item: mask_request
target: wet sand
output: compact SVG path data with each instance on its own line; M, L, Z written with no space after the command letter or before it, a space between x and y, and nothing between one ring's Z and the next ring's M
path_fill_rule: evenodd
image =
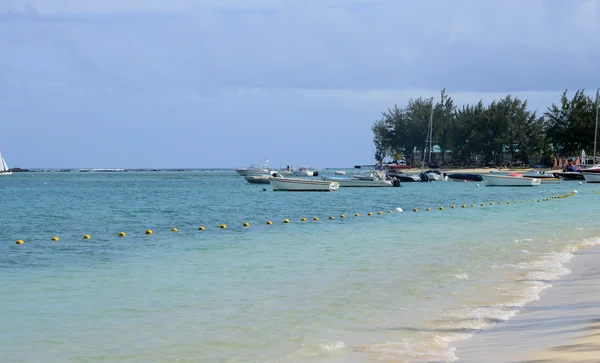
M514 317L474 336L457 347L456 354L461 362L504 362L547 363L570 362L600 362L600 246L588 248L575 252L575 257L565 265L573 272L560 280L548 282L553 286L543 291L539 300L526 306Z

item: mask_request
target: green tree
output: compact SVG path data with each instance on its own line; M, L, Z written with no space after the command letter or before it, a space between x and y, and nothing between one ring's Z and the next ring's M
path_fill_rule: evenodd
M564 156L579 154L582 149L589 153L593 147L595 120L595 105L591 98L585 94L584 89L579 89L574 95L572 99L568 99L568 90L565 90L561 96L560 105L553 104L548 109L545 114L547 121L547 136L555 152Z

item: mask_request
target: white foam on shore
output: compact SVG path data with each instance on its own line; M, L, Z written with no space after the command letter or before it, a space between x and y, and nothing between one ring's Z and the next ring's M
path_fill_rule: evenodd
M549 282L558 280L572 272L563 265L574 257L573 253L583 248L600 244L600 237L565 246L562 250L545 253L541 257L513 265L506 265L502 266L526 270L520 279L515 280L516 286L508 287L501 293L509 298L505 301L485 306L465 306L461 308L452 310L446 314L448 321L433 329L431 333L426 335L419 341L408 339L406 341L373 346L368 350L378 352L388 359L397 359L401 356L402 361L413 362L429 361L450 362L458 360L454 343L468 339L474 335L498 323L503 322L515 317L524 306L538 300L542 291L553 286ZM458 279L468 278L467 274L461 273L453 276ZM520 251L528 256L532 253L527 250ZM502 286L497 289L503 291Z
M337 340L339 341L335 341L329 342L325 344L319 344L320 348L324 350L322 351L329 352L334 352L339 351L346 347L345 343L342 341Z

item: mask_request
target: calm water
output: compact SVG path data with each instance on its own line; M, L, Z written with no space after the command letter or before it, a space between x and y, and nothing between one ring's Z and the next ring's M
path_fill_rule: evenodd
M456 361L453 345L494 324L510 318L554 281L570 272L563 265L577 249L599 242L600 232L597 222L600 185L573 182L529 188L488 188L471 183L404 183L402 188L342 189L335 193L296 193L272 192L269 185L249 185L232 171L193 171L181 172L73 173L17 173L0 179L0 239L0 360L10 362L72 361L223 362L363 362L379 360L424 361ZM579 192L571 198L536 201L575 190ZM24 239L25 245L15 245L15 239ZM61 237L59 243L49 240L54 235ZM145 229L153 229L154 235L144 235ZM128 236L116 237L121 230Z

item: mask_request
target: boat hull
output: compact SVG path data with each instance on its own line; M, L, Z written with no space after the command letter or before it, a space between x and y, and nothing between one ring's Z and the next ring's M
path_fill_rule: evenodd
M0 172L0 176L5 175L12 175L12 172Z
M447 177L451 180L455 182L480 182L484 180L480 174L466 173L454 173L452 174L448 174Z
M244 177L247 182L251 184L270 184L269 177L270 176L264 175L250 175Z
M593 173L583 172L582 175L583 175L586 182L587 183L600 183L600 173L594 172Z
M323 177L322 179L326 181L335 182L339 183L340 188L341 187L394 187L393 182L388 180L365 180L349 178L339 178Z
M261 169L247 168L243 168L241 169L234 169L240 176L259 175L270 175L271 171L267 169Z
M583 180L585 179L582 173L580 172L557 172L553 174L556 176L562 178L565 180Z
M494 186L517 187L526 187L539 186L541 182L541 179L519 177L504 175L499 175L496 174L492 175L482 175L485 186Z
M321 192L337 191L340 186L338 182L334 182L322 180L304 179L292 178L270 177L269 181L274 192L275 191L323 191Z

